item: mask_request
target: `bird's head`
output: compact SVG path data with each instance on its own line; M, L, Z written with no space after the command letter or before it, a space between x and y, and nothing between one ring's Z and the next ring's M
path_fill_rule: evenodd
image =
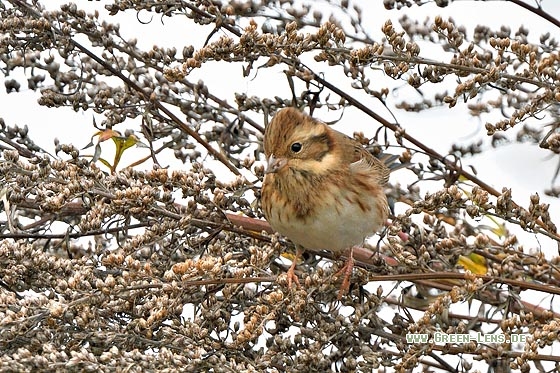
M264 138L264 149L267 160L267 173L280 173L287 169L294 171L319 173L326 172L334 160L336 144L330 128L325 124L294 108L284 108L277 113L266 128Z

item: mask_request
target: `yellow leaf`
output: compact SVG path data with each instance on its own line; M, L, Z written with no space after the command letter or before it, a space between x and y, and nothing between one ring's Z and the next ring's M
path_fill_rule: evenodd
M487 269L486 260L483 256L473 253L466 256L461 255L458 260L458 264L462 266L463 268L472 272L479 275L483 275L487 273Z

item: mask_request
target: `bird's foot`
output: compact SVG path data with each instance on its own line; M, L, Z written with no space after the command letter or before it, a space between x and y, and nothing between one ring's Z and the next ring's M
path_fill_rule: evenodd
M289 289L291 289L293 284L295 284L298 288L300 285L298 277L295 273L295 265L296 261L294 261L291 266L288 270L286 274L287 278L287 284Z
M301 247L296 247L296 253L291 265L286 274L287 278L287 284L289 289L291 289L292 285L295 284L298 288L300 285L299 280L297 275L295 273L295 267L303 253L303 249L299 248Z
M350 279L354 265L354 261L352 253L354 249L350 249L348 258L343 266L340 270L336 272L334 276L337 277L344 274L343 280L338 293L337 300L341 300L344 295L348 293L350 286Z

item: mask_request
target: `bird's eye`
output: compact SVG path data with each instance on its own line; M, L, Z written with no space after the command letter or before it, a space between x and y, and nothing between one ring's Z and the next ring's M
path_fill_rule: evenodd
M296 142L291 145L291 151L295 152L293 153L298 153L302 148L302 144L298 142Z

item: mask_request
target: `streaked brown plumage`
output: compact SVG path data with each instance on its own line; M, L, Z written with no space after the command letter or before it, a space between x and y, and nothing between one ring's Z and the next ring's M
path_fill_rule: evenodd
M358 142L294 108L284 108L277 113L266 128L264 138L264 148L268 166L262 189L262 206L267 220L274 229L291 240L298 248L298 255L303 250L327 250L338 254L363 243L364 239L381 228L388 216L388 203L383 189L389 178L389 168L363 148ZM353 262L351 255L346 267L345 287L349 286L348 277L351 272ZM288 273L288 282L296 281L293 264Z

